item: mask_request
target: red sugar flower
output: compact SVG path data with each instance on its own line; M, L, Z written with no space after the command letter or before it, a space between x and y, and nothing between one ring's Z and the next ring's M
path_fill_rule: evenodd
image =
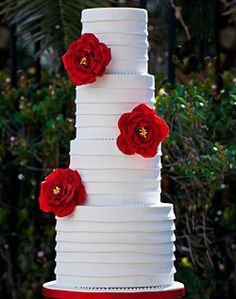
M118 124L120 130L120 134L117 139L117 145L120 150L124 153L128 155L132 155L136 153L148 158L155 156L160 142L164 141L167 136L169 132L169 128L165 121L157 116L155 110L151 108L144 104L140 104L131 111L133 112L125 113L120 117Z
M84 185L82 183L81 178L78 172L69 168L65 169L58 168L48 175L45 179L41 184L40 196L39 200L40 204L40 209L46 212L52 212L59 217L63 217L71 214L74 209L76 205L82 204L85 200L86 196Z
M67 52L63 55L62 60L64 64L65 69L68 71L70 79L74 85L81 85L91 83L95 81L97 76L101 77L104 75L106 68L109 63L111 59L111 50L103 43L99 42L98 38L94 34L88 33L84 33L78 40L71 43Z

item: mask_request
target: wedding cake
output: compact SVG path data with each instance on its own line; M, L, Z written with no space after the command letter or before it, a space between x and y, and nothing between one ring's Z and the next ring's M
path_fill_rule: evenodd
M174 281L175 269L174 265L175 217L172 204L162 203L160 199L161 187L161 145L168 133L168 127L164 121L156 115L153 108L155 83L154 76L147 73L148 56L147 25L147 13L145 9L125 8L99 8L82 10L82 36L78 41L72 42L67 53L62 58L71 80L76 85L76 137L70 144L70 168L65 170L59 168L46 178L41 187L40 206L45 212L53 212L57 215L56 224L56 266L55 270L56 280L44 285L44 295L55 298L85 298L79 296L87 294L89 299L92 293L120 295L127 294L136 296L140 292L156 294L174 292L171 298L184 295L184 285ZM60 297L63 292L67 292L65 297Z

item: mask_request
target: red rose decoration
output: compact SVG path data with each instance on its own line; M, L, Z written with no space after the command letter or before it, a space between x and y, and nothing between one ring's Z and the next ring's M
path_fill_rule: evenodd
M91 83L95 81L97 76L103 76L105 72L106 68L109 63L111 59L111 50L104 44L99 42L98 38L94 35L90 33L84 33L77 41L73 41L70 45L68 51L64 54L62 58L64 65L65 69L69 72L70 76L69 77L74 85L81 85Z
M81 181L81 178L78 172L69 168L65 169L58 168L45 178L45 181L41 182L40 199L39 198L40 205L40 209L46 212L52 212L59 217L63 217L71 214L74 209L76 205L82 204L85 200L86 195L84 186Z
M120 118L118 124L120 130L120 134L117 139L117 145L120 150L127 155L131 155L136 153L148 158L156 156L158 146L160 142L164 141L168 134L169 129L165 121L157 116L155 110L151 108L144 104L140 104L132 110L132 112L123 114Z

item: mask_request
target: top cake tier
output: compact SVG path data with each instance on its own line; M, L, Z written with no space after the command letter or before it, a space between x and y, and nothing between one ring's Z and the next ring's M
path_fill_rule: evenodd
M147 51L148 47L147 34L148 36L147 27L147 11L143 9L127 8L97 8L95 9L87 9L83 10L81 19L82 25L82 33L92 33L96 35L100 41L104 43L111 48L112 59L107 68L106 73L115 74L140 74L147 73L147 69L148 55Z

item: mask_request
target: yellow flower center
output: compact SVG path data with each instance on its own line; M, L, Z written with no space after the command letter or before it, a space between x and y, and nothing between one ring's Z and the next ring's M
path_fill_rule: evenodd
M139 135L144 138L147 138L147 134L148 134L147 130L143 127L142 127L140 128L139 129Z
M61 189L59 186L57 186L53 189L53 193L56 195L58 195L60 193Z
M80 60L80 65L87 65L87 58L86 57L82 57Z

